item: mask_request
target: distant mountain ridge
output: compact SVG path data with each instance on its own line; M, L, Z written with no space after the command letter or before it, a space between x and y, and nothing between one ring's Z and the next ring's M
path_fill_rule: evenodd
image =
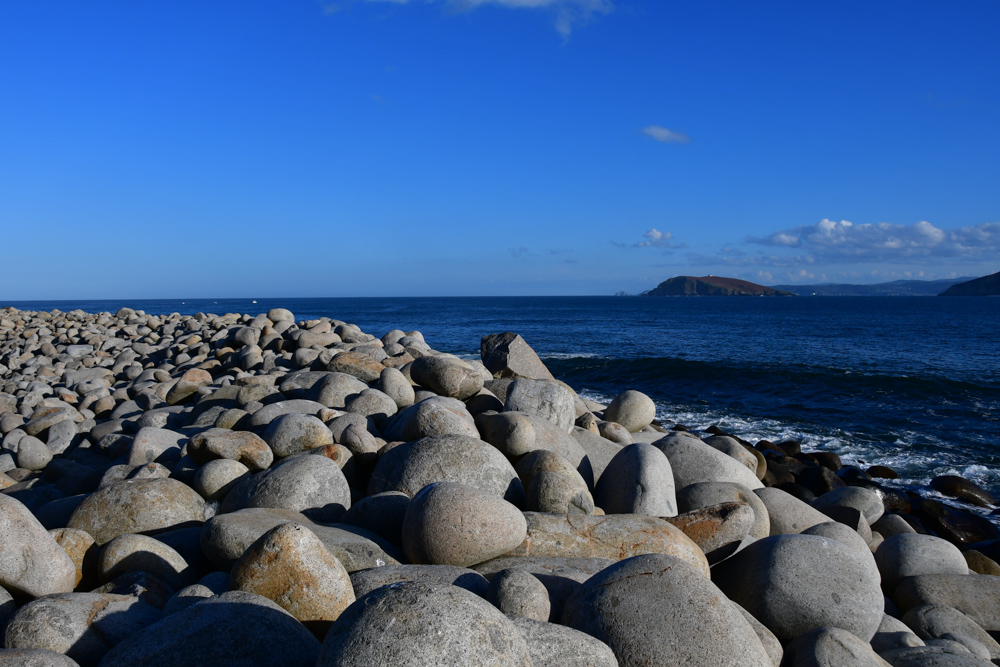
M939 295L941 296L1000 296L1000 271L993 274L953 285Z
M953 286L973 279L969 277L960 278L939 280L900 280L889 282L865 285L855 284L840 284L830 283L806 285L776 285L774 288L791 292L801 296L935 296L941 294Z
M794 293L760 285L747 281L738 279L713 276L696 277L690 276L677 276L660 283L656 288L643 292L641 296L795 296Z

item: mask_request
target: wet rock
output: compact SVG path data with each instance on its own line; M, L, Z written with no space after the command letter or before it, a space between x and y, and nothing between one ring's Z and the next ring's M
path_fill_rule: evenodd
M942 475L934 478L930 484L930 488L944 495L961 500L970 504L982 507L992 507L1000 504L994 496L987 491L971 481L955 475Z

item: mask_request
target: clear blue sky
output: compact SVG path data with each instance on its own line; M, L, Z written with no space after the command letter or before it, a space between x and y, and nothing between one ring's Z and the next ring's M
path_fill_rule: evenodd
M0 299L191 297L600 294L644 290L673 275L729 275L763 283L856 282L986 275L1000 267L1000 2L665 2L650 0L235 0L147 2L33 0L0 3Z

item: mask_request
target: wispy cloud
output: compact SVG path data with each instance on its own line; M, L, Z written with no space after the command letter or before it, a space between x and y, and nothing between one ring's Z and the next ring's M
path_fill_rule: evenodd
M521 258L531 254L528 248L521 246L522 247L510 248L509 250L512 256L516 258Z
M684 243L678 244L672 242L673 237L670 232L662 232L655 228L652 228L643 234L643 240L633 243L626 243L615 241L610 242L614 245L621 248L636 248L653 247L668 250L677 249L686 247Z
M845 220L837 221L823 219L816 223L774 232L766 237L746 239L750 243L780 249L792 249L815 262L838 261L909 261L921 258L949 258L988 259L1000 256L1000 221L950 230L943 230L926 221L920 221L910 225L896 224L887 222L855 224Z
M691 141L690 137L682 133L674 131L658 125L650 125L643 129L642 133L652 138L657 141L665 143L687 143Z
M471 10L488 5L517 9L547 10L553 14L554 27L564 39L568 39L574 28L587 22L596 14L607 14L615 9L612 0L365 0L369 2L387 2L395 4L404 4L421 1L427 3L444 4L459 10Z

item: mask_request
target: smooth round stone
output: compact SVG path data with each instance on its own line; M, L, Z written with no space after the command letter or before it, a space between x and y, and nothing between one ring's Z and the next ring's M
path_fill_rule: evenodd
M923 646L924 642L914 633L911 628L898 619L883 613L883 618L877 631L870 642L871 647L879 654L893 649Z
M702 441L706 444L738 461L756 474L757 466L757 458L751 453L737 440L730 436L721 436L717 435L707 437Z
M763 503L767 510L770 523L770 536L789 534L797 534L810 527L830 521L830 517L820 512L803 501L780 489L770 487L753 490Z
M479 434L472 416L463 402L451 398L432 395L401 411L384 422L381 427L383 435L387 440L409 442L425 437L449 434L478 438Z
M412 582L379 588L359 599L344 612L326 636L317 667L369 667L373 665L400 667L417 663L442 667L530 667L531 663L526 642L516 626L494 607L474 594L455 586L433 585Z
M736 502L707 507L664 519L682 531L701 548L710 563L716 563L726 558L745 544L755 519L754 511L748 504Z
M612 442L622 445L632 444L634 441L632 434L622 425L612 421L605 421L598 424L598 434L602 437Z
M174 479L152 479L114 483L88 496L72 514L68 527L86 531L93 536L98 545L102 545L119 536L202 523L205 518L205 501L191 488Z
M730 604L721 591L697 569L682 560L662 554L647 554L625 560L609 567L590 578L566 603L562 617L563 624L586 633L609 645L622 667L669 664L771 667L771 661L753 630L734 606Z
M604 419L621 425L630 432L636 432L648 425L656 418L656 407L651 398L641 392L633 390L628 390L615 397L604 411Z
M526 522L524 516L514 505L474 487L453 482L441 482L427 486L414 496L407 508L403 525L403 548L412 563L443 564L464 567L480 563L505 553L520 545L526 535Z
M779 535L757 541L716 566L712 572L712 578L728 597L742 606L772 631L784 643L817 627L830 626L847 630L864 641L870 640L880 625L884 603L877 573L848 547L835 540L811 535Z
M196 471L192 486L204 499L212 501L221 501L230 490L246 477L251 474L249 469L243 464L238 461L229 459L216 459L205 464Z
M366 383L376 382L385 366L370 356L361 352L353 351L347 351L333 357L327 365L328 370L352 375Z
M312 389L311 396L319 403L330 408L343 409L350 398L369 388L368 384L354 376L346 373L334 372L328 372Z
M197 577L183 557L173 548L151 537L130 534L117 537L104 545L100 552L97 563L98 577L102 583L107 583L128 572L145 572L154 576L176 590L194 582Z
M388 491L402 491L411 497L427 485L436 482L456 482L471 486L519 505L523 504L524 490L519 478L510 463L497 449L476 438L459 435L442 435L429 437L397 446L385 453L379 460L372 474L368 489L369 493L382 493Z
M884 540L875 553L875 561L882 577L883 584L890 593L907 577L928 574L956 574L963 575L968 573L968 566L960 550L952 544L938 537L913 533L909 534L904 533L892 536Z
M654 442L653 445L662 451L669 459L675 482L675 488L680 489L695 483L712 481L735 482L753 490L762 488L762 483L757 478L755 472L730 456L711 447L695 437L672 434Z
M14 592L33 597L72 591L76 583L76 567L72 559L21 502L7 495L0 494L0 586Z
M680 512L687 512L730 502L742 502L751 506L755 515L755 520L749 535L756 539L761 539L770 535L770 521L767 509L762 500L748 488L739 484L728 482L702 482L685 487L677 491L678 508Z
M23 648L45 649L64 654L82 665L96 665L114 645L162 618L160 610L134 596L98 593L64 593L40 598L21 607L10 621L5 633L5 647L14 649Z
M878 493L867 488L851 486L847 486L827 492L817 498L810 504L816 509L822 511L826 508L833 506L850 507L857 509L863 514L869 525L875 523L884 514L884 504Z
M222 502L220 511L225 513L247 508L271 508L292 510L303 513L316 521L337 521L351 504L351 491L347 480L337 463L323 456L300 456L291 458L241 482L232 489Z
M37 438L27 435L20 439L16 455L17 466L26 470L37 471L43 470L53 458L53 454L45 444Z
M677 504L675 494L673 473L667 457L657 448L645 443L636 443L624 447L608 464L595 487L594 502L608 514L641 514L650 516L669 517L677 515Z
M201 584L193 584L183 588L169 598L163 609L164 616L181 611L206 599L213 597L216 593L209 588Z
M950 606L938 604L930 604L916 607L907 611L902 620L916 635L925 640L940 638L950 634L960 635L974 639L987 649L990 658L1000 658L1000 644L985 630L978 624L962 612Z
M443 584L457 586L485 598L489 583L483 575L471 569L447 565L407 564L398 564L372 568L351 573L351 580L356 597L361 597L380 587L406 582L416 582L428 584Z
M496 573L490 582L486 597L489 602L506 614L547 622L550 616L551 604L547 589L541 581L527 570L516 568L511 568Z
M402 409L408 407L413 404L415 395L413 387L401 371L396 368L387 368L381 372L377 388L391 398L395 403L398 409Z
M815 535L835 540L848 547L869 567L878 574L878 568L875 562L873 554L864 540L858 532L839 522L832 521L811 527L802 532L803 535Z
M587 634L564 626L509 614L508 619L519 630L526 641L532 667L563 667L567 665L594 667L618 667L619 663L610 647Z
M333 621L356 599L350 578L339 559L330 554L316 535L301 525L286 523L271 529L250 546L233 567L230 576L230 588L258 594L272 600L301 622Z
M483 387L483 379L480 373L456 360L445 357L435 356L424 356L413 361L410 367L410 376L417 384L430 390L439 395L465 400L479 392Z
M295 319L293 314L290 310L283 308L271 308L266 315L267 319L273 323L277 323L283 321L294 321Z
M238 461L251 470L263 470L270 466L274 458L273 452L263 439L250 431L236 431L220 428L212 428L192 436L188 446L188 454L195 462L204 464L215 459L228 459Z
M516 411L525 412L553 423L563 431L569 433L572 429L576 418L574 396L573 392L562 384L552 380L536 380L524 378L518 378L509 386L504 405L504 412Z
M76 568L76 575L74 589L78 586L85 576L93 575L99 552L93 537L84 531L67 528L49 529L49 533L72 560Z
M892 536L900 534L911 534L916 533L915 529L904 519L897 514L885 513L876 522L871 525L871 529L880 533L885 540Z
M775 667L780 665L783 653L783 648L781 643L773 633L742 607L735 602L731 602L744 619L750 626L760 641L762 646Z
M570 513L593 514L595 509L594 499L579 474L572 470L573 476L547 471L541 471L531 477L527 490L526 508L531 511L565 514Z
M562 457L568 462L591 484L593 479L593 471L587 458L587 452L570 433L566 433L554 424L540 417L526 413L514 412L504 412L487 416L484 421L483 438L512 460L539 450L548 450Z
M199 603L166 617L160 622L128 637L108 653L101 663L101 667L133 667L140 664L149 667L217 667L221 665L242 664L266 667L312 667L316 664L320 643L302 624L276 604L261 596L241 591L232 591Z
M397 413L398 408L394 400L386 394L376 389L366 389L346 402L345 409L349 412L359 414L374 420L376 424L380 424L386 419Z
M801 635L789 643L785 650L781 665L808 665L818 667L890 667L888 663L877 655L869 644L845 630L835 627L819 627Z
M956 646L948 641L947 645L925 646L895 649L884 652L880 655L894 667L989 667L995 663L972 655L965 646Z
M297 413L291 413L279 417L270 422L262 437L274 453L276 458L282 458L293 454L329 444L333 444L333 435L322 421L315 416Z

